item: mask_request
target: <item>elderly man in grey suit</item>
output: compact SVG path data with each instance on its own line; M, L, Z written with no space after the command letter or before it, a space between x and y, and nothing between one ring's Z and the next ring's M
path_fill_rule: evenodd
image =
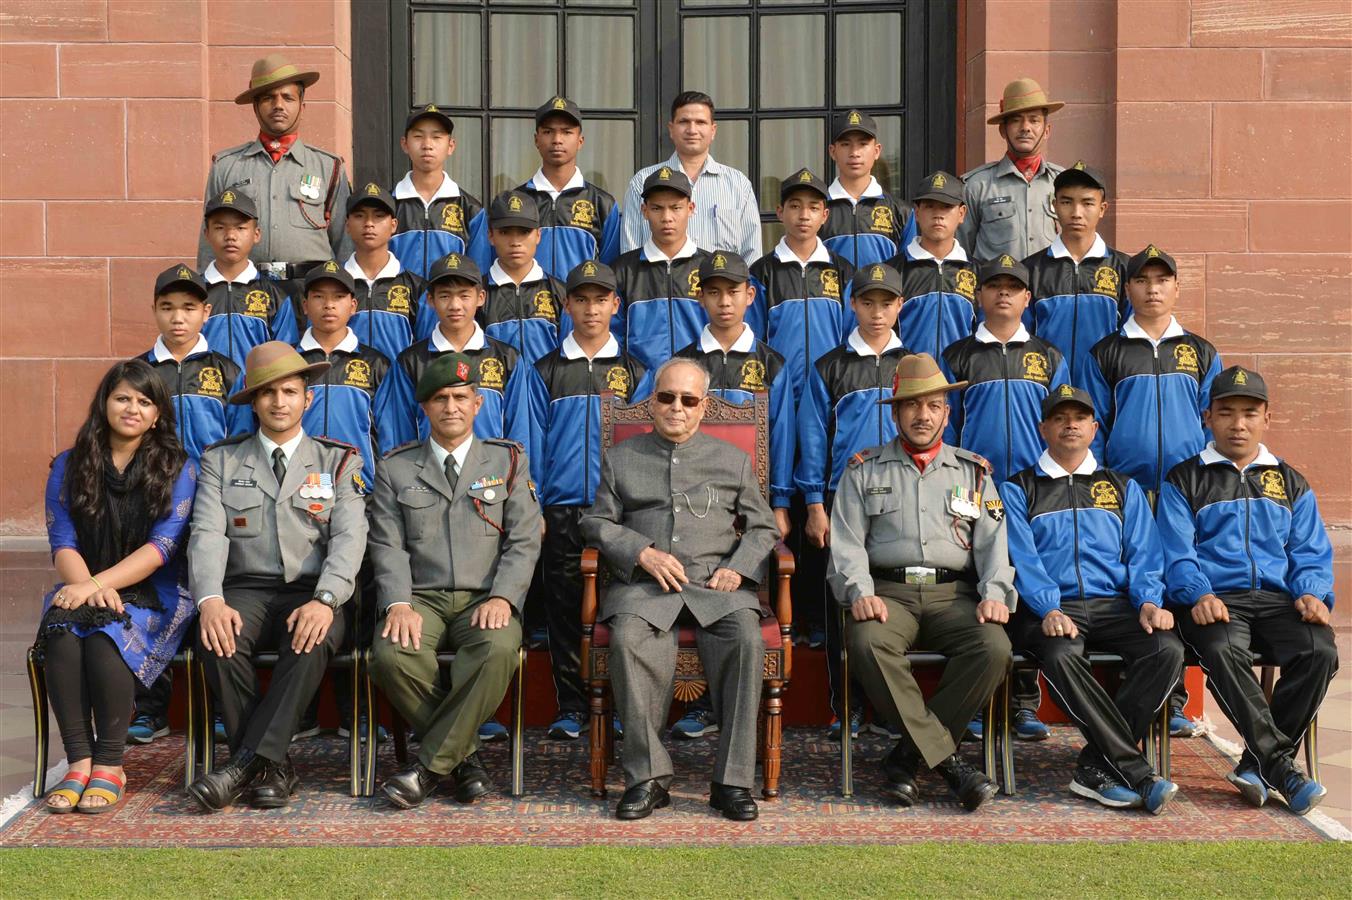
M760 489L750 458L740 449L698 431L706 406L708 375L692 360L672 359L658 369L652 400L654 431L622 442L605 452L595 502L580 522L585 539L598 546L616 576L602 600L601 616L611 628L611 676L618 712L626 728L622 762L627 788L615 812L619 819L639 819L668 804L673 765L658 736L672 697L680 616L693 617L700 658L707 673L714 712L723 725L709 802L729 820L754 820L759 812L750 791L754 781L756 728L763 659L757 584L764 579L765 563L778 537L773 515ZM744 520L740 537L734 522L739 516Z
M467 804L493 788L477 756L478 728L500 705L517 665L521 636L520 613L541 548L541 514L529 477L529 464L519 445L506 440L479 440L473 436L474 419L483 402L475 387L476 364L465 354L449 352L438 355L419 378L415 395L430 423L430 439L405 445L388 453L377 472L372 504L370 548L385 626L373 645L372 676L421 737L418 761L381 786L390 802L404 809L419 805L448 773L452 775L455 799ZM440 648L455 649L449 690L442 686L436 656Z
M328 362L309 364L288 344L269 341L252 349L246 360L245 387L229 398L232 404L251 403L260 425L257 434L237 436L209 447L202 456L188 552L190 590L197 602L203 668L220 706L231 749L230 763L195 780L188 792L207 810L224 809L252 785L252 805L258 808L286 807L299 781L287 753L290 741L345 633L345 618L335 612L351 597L367 536L361 454L347 444L307 436L301 428L302 415L312 400L306 377L329 369ZM275 647L281 655L266 694L260 694L253 656L256 651Z

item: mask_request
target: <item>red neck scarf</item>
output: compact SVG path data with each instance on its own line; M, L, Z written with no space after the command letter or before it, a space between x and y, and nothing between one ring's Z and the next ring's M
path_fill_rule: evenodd
M298 138L298 133L295 132L281 136L274 136L260 130L258 139L271 158L274 164L278 163L283 155L287 152Z
M1041 166L1042 160L1041 154L1027 157L1016 157L1011 153L1007 153L1007 155L1013 163L1016 168L1025 179L1026 181L1031 182Z
M942 449L943 443L941 439L928 449L922 450L916 448L903 438L901 438L902 447L914 462L921 473L925 471L928 465L935 459Z

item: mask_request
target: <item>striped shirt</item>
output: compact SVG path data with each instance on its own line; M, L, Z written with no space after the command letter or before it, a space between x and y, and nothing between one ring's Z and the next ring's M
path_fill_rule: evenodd
M700 248L710 252L721 249L737 250L749 263L762 256L759 208L749 178L737 169L719 163L710 155L706 159L693 184L695 209L688 226L688 235ZM649 175L664 166L683 171L679 157L674 154L667 161L641 169L630 181L623 205L621 239L621 251L626 252L642 246L650 237L650 229L641 212L641 194L644 182Z

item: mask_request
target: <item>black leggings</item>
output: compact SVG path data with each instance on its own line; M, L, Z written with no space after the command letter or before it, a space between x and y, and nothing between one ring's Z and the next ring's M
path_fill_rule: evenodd
M54 631L46 639L46 676L50 702L60 729L67 760L71 762L92 757L93 766L117 767L122 765L126 737L134 704L136 680L111 638L101 632L82 639L67 631Z

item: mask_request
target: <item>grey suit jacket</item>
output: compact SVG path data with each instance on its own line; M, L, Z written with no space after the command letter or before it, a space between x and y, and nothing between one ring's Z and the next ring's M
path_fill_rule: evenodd
M698 432L683 444L674 444L654 433L636 436L607 450L602 458L602 473L594 504L580 520L584 539L599 547L617 577L601 598L603 620L620 613L636 614L663 631L671 628L683 606L689 608L701 625L707 625L740 608L759 608L755 587L764 580L766 561L778 537L771 509L762 494L747 453L728 443ZM641 551L650 546L678 557L690 582L679 592L665 592L636 562ZM744 577L742 588L732 592L714 591L703 586L717 568L730 568ZM739 539L733 521L740 515L746 520Z
M519 449L514 477L511 471L511 444L473 438L453 492L428 440L407 445L388 453L378 468L372 502L370 547L382 612L392 603L410 601L414 590L464 590L502 597L521 610L541 547L541 512L529 481L529 461Z
M195 600L223 594L225 582L240 579L274 579L287 583L317 578L316 590L330 590L341 603L351 597L368 538L364 498L354 483L362 468L361 454L344 444L304 436L293 455L282 483L279 487L260 441L256 434L236 437L209 447L201 457L188 552L190 589ZM328 473L333 478L334 498L302 498L298 492L307 475Z

